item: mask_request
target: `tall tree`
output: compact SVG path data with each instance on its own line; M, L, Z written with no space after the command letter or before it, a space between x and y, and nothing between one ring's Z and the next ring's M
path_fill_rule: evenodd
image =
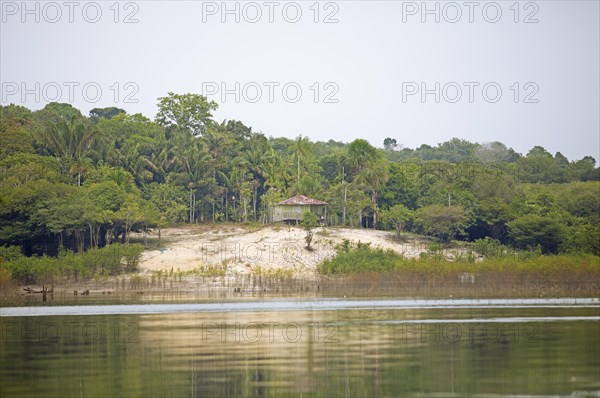
M373 227L377 228L379 210L378 209L378 193L381 188L384 187L389 177L389 165L381 152L363 139L357 139L349 144L346 156L346 160L352 168L353 174L353 182L358 185L363 187L370 194L371 200L371 206L374 212Z
M558 219L533 214L529 214L518 218L508 223L509 234L519 248L526 249L535 249L539 246L543 253L557 253L561 245L565 239L565 229Z
M156 122L164 126L171 127L176 127L182 131L186 131L195 136L201 135L207 127L213 123L211 111L218 109L218 104L213 101L208 101L206 97L198 94L176 94L169 92L167 96L159 98L158 110L156 117Z
M462 234L464 230L466 218L466 214L463 208L459 206L448 206L433 205L419 208L416 213L417 222L420 226L422 231L429 235L435 236L442 242L446 243L455 238L458 234Z
M385 149L390 151L394 150L398 147L397 140L393 138L388 137L384 139L383 144Z
M390 208L383 211L381 217L383 221L388 223L392 225L396 231L398 237L401 235L401 232L412 219L414 215L412 211L408 209L402 204L398 204L393 206Z
M49 149L53 152L55 156L60 157L68 163L75 162L74 169L77 173L77 184L81 186L81 175L86 165L91 163L88 156L93 144L96 133L95 129L87 124L82 120L78 118L74 118L69 121L62 120L55 124L52 124L46 131L43 137L43 140Z
M290 152L292 152L296 160L297 166L297 187L299 188L300 184L301 158L307 158L311 153L311 146L310 139L299 134L290 147L288 148Z
M109 107L105 108L93 108L89 113L90 119L93 123L97 123L101 118L106 119L111 119L115 116L126 113L126 111L122 109L115 107Z

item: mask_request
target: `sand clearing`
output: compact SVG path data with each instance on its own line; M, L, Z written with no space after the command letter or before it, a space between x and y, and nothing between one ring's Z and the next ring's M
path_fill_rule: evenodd
M163 270L187 271L203 266L227 266L227 272L250 273L258 270L289 269L300 273L313 272L324 259L335 255L337 245L347 239L352 242L371 243L371 247L390 249L409 257L418 257L420 253L427 250L427 242L410 236L403 244L393 240L393 233L379 230L336 228L318 228L312 243L313 251L306 250L305 231L300 227L290 227L283 225L269 226L256 230L249 230L241 227L228 225L216 225L208 227L170 228L162 230L163 245L160 250L148 250L144 252L140 264L141 272L147 272Z

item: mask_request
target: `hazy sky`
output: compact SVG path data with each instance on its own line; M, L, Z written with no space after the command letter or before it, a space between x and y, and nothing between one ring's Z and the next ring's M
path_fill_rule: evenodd
M423 143L435 145L455 136L477 142L501 141L524 154L534 145L542 145L552 153L559 151L572 160L588 155L600 159L600 41L598 1L474 2L326 1L204 2L196 1L74 2L1 2L0 55L1 104L16 103L37 110L50 101L69 102L86 114L94 107L116 106L154 118L157 98L171 92L203 94L220 104L214 119L237 119L267 135L293 137L303 133L314 140L338 140L348 142L359 136L380 147L385 137L395 137L400 145L413 148Z

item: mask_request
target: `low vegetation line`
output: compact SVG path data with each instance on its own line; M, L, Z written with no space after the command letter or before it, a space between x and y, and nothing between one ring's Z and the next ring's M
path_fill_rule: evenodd
M335 257L326 260L320 265L319 270L323 275L340 274L350 274L370 272L383 272L406 271L436 274L478 273L501 273L549 275L566 276L575 273L588 273L600 278L600 257L588 254L577 254L543 255L539 253L510 251L504 252L499 251L484 259L473 251L458 252L454 259L450 259L440 251L436 250L421 254L420 258L407 258L391 250L385 250L378 248L371 248L369 244L360 243L353 245L345 240Z
M61 251L57 257L45 256L39 256L27 257L22 255L18 247L0 247L0 282L6 282L11 279L26 283L39 283L52 284L56 278L86 279L96 275L117 275L124 272L132 272L137 270L139 261L144 248L143 244L113 244L100 248L95 248L79 253L68 251Z

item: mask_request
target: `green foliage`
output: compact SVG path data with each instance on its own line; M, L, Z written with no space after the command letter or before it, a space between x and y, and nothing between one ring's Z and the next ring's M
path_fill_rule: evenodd
M507 224L510 236L517 246L522 249L528 249L533 250L539 246L543 253L558 253L559 249L565 238L565 228L558 219L532 214L519 217Z
M188 132L194 135L201 135L206 127L211 124L211 111L216 110L218 106L216 102L207 100L204 96L196 94L186 94L180 95L169 92L167 96L159 98L158 109L156 117L157 123L166 126L172 126L176 127L182 131Z
M60 166L58 159L25 152L17 152L6 157L0 158L0 187L10 186L14 187L22 185L30 181L45 180L52 182L63 182L65 178L61 175Z
M388 137L386 138L385 138L383 142L384 148L385 149L390 151L394 150L398 147L397 140L393 138Z
M302 215L302 219L301 223L304 229L306 234L305 236L305 240L307 244L307 248L310 249L312 240L314 236L315 228L319 225L319 221L316 215L309 211L305 211Z
M542 254L541 250L525 251L516 250L513 248L502 244L498 241L489 237L487 237L475 241L469 246L479 254L483 256L487 259L509 259L520 260L533 259L538 257Z
M458 235L464 233L465 224L467 217L463 208L459 206L448 206L433 205L423 207L417 210L416 217L416 221L420 228L425 234L433 236L446 243L453 239Z
M385 139L383 150L360 138L348 144L333 141L315 142L301 135L294 139L269 138L236 120L215 121L211 114L218 106L199 94L170 94L159 99L156 121L115 107L91 109L89 118L69 104L52 103L35 112L18 105L0 106L0 245L19 245L26 256L44 253L55 256L61 247L78 252L103 247L112 242L127 242L130 232L185 222L270 222L272 205L299 192L328 202L328 225L360 226L367 219L367 225L435 236L444 243L457 238L472 241L490 237L513 250L579 253L598 253L598 226L600 222L600 171L591 155L571 162L559 152L553 155L541 147L535 147L524 157L500 142L478 144L456 138L434 145L423 145L415 149L405 148L394 138ZM542 223L524 217L528 215L555 221Z
M337 250L345 253L349 252L352 247L352 245L349 239L344 238L341 244L336 245L336 248Z
M507 230L506 223L512 219L512 212L508 203L498 198L489 198L491 199L480 200L476 215L476 222L478 223L473 229L478 228L479 236L483 235L501 241L505 239Z
M13 261L21 257L22 256L22 252L20 247L18 246L11 246L7 247L3 246L0 246L0 263L6 262L9 261Z
M144 249L143 245L137 244L114 244L98 249L92 249L80 254L69 251L63 251L56 257L41 256L35 257L16 256L13 252L4 260L2 266L10 272L12 278L25 282L48 283L59 277L90 277L96 273L116 275L122 272L131 272L136 270L142 253ZM3 259L6 253L1 253Z
M417 205L417 200L419 196L418 178L419 170L418 164L410 163L397 163L395 162L390 165L389 174L389 179L385 185L381 190L380 199L383 207L390 207L396 204L401 204L410 209L415 209Z
M371 145L364 139L356 139L348 145L347 151L346 160L354 172L355 175L360 173L367 168L381 160L383 156L376 148Z
M571 214L571 215L589 220L593 224L600 224L600 185L596 182L575 182L568 184L555 184L545 187L548 193L554 197L554 201L558 206Z
M597 274L600 270L600 257L592 255L544 255L537 253L516 252L511 249L500 245L492 240L483 240L473 245L478 251L485 252L486 257L481 261L474 261L475 256L472 252L447 257L433 247L431 252L419 258L406 258L390 250L374 249L370 248L369 244L343 245L337 248L338 252L336 256L323 262L318 271L323 274L345 274L379 272L398 272L405 271L427 275L452 274L468 273L473 274L493 274L496 281L501 273L526 276L528 275L558 277L565 273L584 273Z
M414 216L414 212L408 209L402 204L397 204L386 210L382 211L381 216L382 222L391 225L395 229L398 236L400 236L401 232L407 224L411 222Z
M324 274L345 274L359 272L384 271L392 271L403 258L391 250L374 249L370 248L369 244L359 244L355 247L351 248L343 248L334 258L325 260L320 267L320 272Z
M301 185L301 173L302 169L306 170L309 167L312 156L311 143L309 138L299 135L288 148L288 151L294 156L297 167L297 173L296 180L298 192L300 193Z
M13 120L18 124L22 126L27 124L31 122L32 116L32 111L25 107L13 104L11 104L4 106L0 105L0 120Z
M163 221L163 225L182 223L186 218L187 207L183 198L186 198L186 193L182 188L170 183L163 184L153 184L148 186L146 192L149 201L154 204L159 213L160 220Z
M373 212L373 227L377 227L379 210L378 201L379 192L384 188L389 179L389 165L382 152L371 145L365 139L356 139L348 145L345 161L350 167L352 171L352 184L370 195L370 202L369 206Z
M591 253L600 256L600 224L582 224L580 225L574 225L567 230L566 238L563 244L564 249L568 252L585 253Z
M227 264L224 262L219 264L213 265L201 265L194 269L186 272L187 274L196 275L206 277L212 277L225 276L227 269ZM155 274L160 277L163 272L159 271Z
M89 111L90 118L93 123L97 123L101 119L111 119L115 116L126 113L125 110L115 107L109 107L105 108L95 108Z
M28 153L33 152L33 148L30 136L25 127L20 124L18 120L6 118L0 118L0 158L16 153Z

